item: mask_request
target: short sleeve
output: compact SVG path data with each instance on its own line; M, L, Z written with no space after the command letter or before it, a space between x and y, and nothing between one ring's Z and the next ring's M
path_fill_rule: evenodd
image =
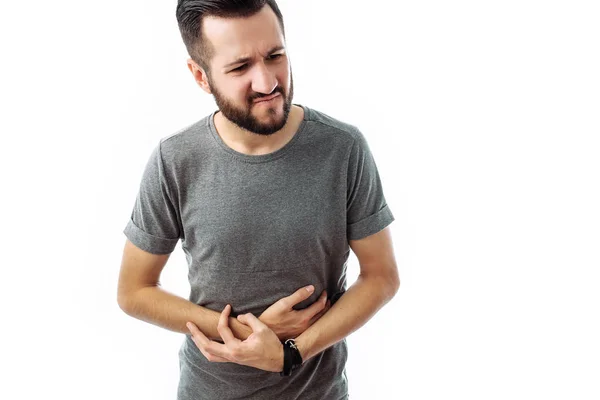
M130 241L142 250L155 254L168 254L173 251L180 237L181 228L179 223L177 203L174 201L167 182L159 144L152 153L146 165L130 219L123 232Z
M382 186L376 164L365 138L357 129L354 143L351 150L348 164L347 187L347 234L348 240L358 240L376 233L382 230L394 221L393 215L385 200Z

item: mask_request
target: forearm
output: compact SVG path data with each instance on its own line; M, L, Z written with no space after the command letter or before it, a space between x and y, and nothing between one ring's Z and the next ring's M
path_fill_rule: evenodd
M198 305L164 290L158 286L140 288L132 294L120 305L124 312L133 317L175 332L190 334L185 322L191 321L210 339L223 341L217 330L220 313ZM229 317L229 326L238 339L244 340L253 332L249 327L241 323L235 318Z
M297 346L304 361L308 360L349 335L361 327L381 308L393 297L398 289L390 284L388 280L378 277L367 277L360 275L357 280L332 307L332 308L295 340Z

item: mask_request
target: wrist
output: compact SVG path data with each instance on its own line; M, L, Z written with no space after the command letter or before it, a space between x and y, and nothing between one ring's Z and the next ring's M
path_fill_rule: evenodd
M284 369L285 355L285 351L283 343L280 344L278 363L278 369L276 372L282 373Z
M307 335L300 335L295 341L296 346L304 362L311 358L312 358L313 354L310 353L310 346L309 341Z
M273 326L268 323L264 318L261 318L262 315L257 318L261 321L261 322L265 324L269 329L273 331L281 342L283 342L286 338L287 340L286 333L277 328L277 326Z
M283 367L280 376L290 376L297 369L303 365L303 360L301 356L295 343L294 339L287 339L283 344Z

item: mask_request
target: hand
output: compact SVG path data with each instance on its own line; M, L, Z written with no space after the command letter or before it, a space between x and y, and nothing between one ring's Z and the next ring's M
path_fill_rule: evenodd
M224 341L224 345L209 339L191 322L185 323L192 334L192 339L207 360L213 362L232 362L272 372L281 372L283 368L284 356L282 344L274 332L251 313L238 315L237 319L244 324L249 326L253 332L246 340L242 341L236 338L228 325L228 320L231 310L231 306L227 305L221 314L217 329Z
M280 299L268 308L260 315L258 319L269 327L278 337L282 341L288 339L297 337L313 324L325 313L330 309L330 301L327 300L327 294L324 290L319 298L311 306L299 311L294 310L293 306L308 298L313 293L304 287L298 290L290 296Z

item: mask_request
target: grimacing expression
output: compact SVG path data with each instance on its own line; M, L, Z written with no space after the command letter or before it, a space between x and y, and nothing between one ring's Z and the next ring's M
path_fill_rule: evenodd
M217 87L209 76L208 80L211 88L212 94L219 109L226 118L241 128L253 133L263 135L270 135L282 129L288 119L292 104L293 94L293 78L290 74L290 85L289 94L286 95L282 87L278 86L268 95L257 93L251 94L245 107L238 107L234 102L229 100ZM254 115L255 107L260 107L265 109L266 113L272 116L272 120L268 122L262 122ZM266 104L255 104L254 101L260 98L270 96L276 93L280 93L280 97ZM282 116L278 118L278 114L279 107L283 107Z
M262 10L252 16L243 18L230 18L206 17L203 26L203 37L209 41L214 49L214 54L210 61L210 72L206 73L207 81L218 108L226 118L243 129L255 134L271 135L284 127L289 116L293 99L293 80L289 61L284 44L284 38L277 17L269 6L265 5ZM257 101L277 95L270 101Z

